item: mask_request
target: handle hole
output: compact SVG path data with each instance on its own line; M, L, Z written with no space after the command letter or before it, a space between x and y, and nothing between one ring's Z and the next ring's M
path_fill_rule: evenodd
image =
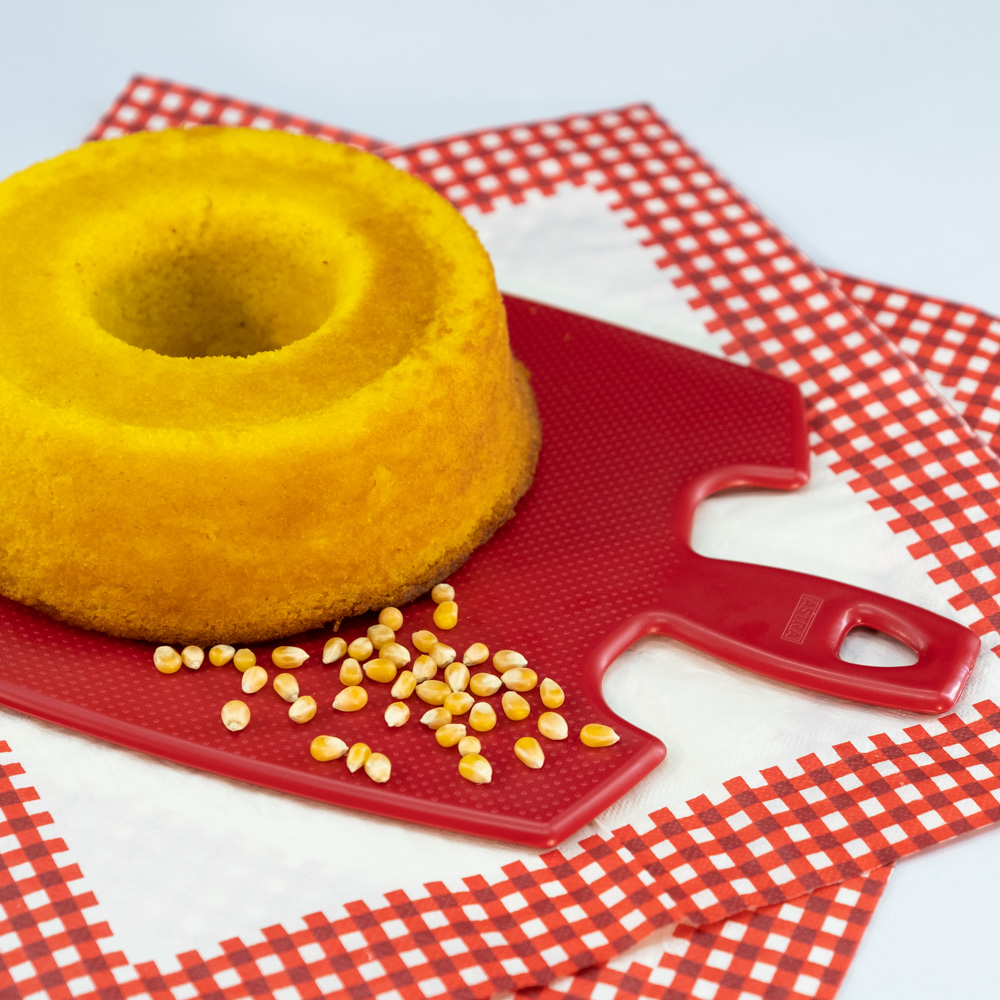
M838 651L839 659L854 664L878 667L902 667L914 665L919 658L915 650L892 636L878 630L862 626L855 626L845 636Z

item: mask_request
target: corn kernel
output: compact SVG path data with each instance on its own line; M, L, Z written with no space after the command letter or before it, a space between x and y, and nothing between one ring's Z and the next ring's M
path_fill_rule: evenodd
M435 730L444 725L450 724L452 720L451 713L442 707L436 707L425 712L420 721L430 729Z
M380 683L390 683L395 679L397 672L396 666L390 661L380 657L368 661L364 665L364 672L370 680Z
M459 763L459 772L461 776L476 784L486 784L492 780L492 768L487 759L478 754L470 754L462 757Z
M533 769L539 769L544 765L545 756L541 746L534 737L522 737L514 744L514 752L518 759L527 766Z
M446 643L439 642L435 642L431 648L429 654L439 668L444 668L455 660L457 654L455 649Z
M492 730L495 726L497 722L497 718L494 708L489 704L485 702L477 702L471 709L469 715L469 724L473 730L484 732Z
M503 683L508 689L523 693L532 690L536 687L538 680L536 672L529 667L514 667L501 674Z
M298 697L290 706L288 712L289 718L296 723L303 724L309 721L315 716L317 709L317 705L315 700L312 696L307 695Z
M388 757L381 753L376 752L370 754L364 763L364 769L367 776L373 781L377 783L384 783L389 780L391 773L391 763Z
M552 711L541 713L537 721L538 731L546 738L552 740L565 740L568 736L568 726L565 720L559 713Z
M232 659L233 665L241 672L256 664L256 657L253 651L248 648L241 648L236 650Z
M408 706L402 701L396 701L389 704L384 713L384 717L386 724L390 727L401 727L407 722L410 716L410 711Z
M434 612L433 617L434 622L437 628L444 630L448 630L452 629L457 625L458 619L458 606L456 602L452 601L446 601L437 605Z
M512 668L523 667L527 666L527 660L522 654L514 650L504 649L493 655L493 664L498 672L503 673Z
M587 724L580 731L580 739L586 746L598 748L610 746L619 741L621 737L610 727L598 724Z
M460 755L465 756L472 754L478 754L482 751L481 742L476 736L467 735L458 743L457 747Z
M272 682L272 686L274 690L281 698L287 702L292 703L298 699L300 691L299 683L296 677L292 674L285 672L277 675Z
M379 654L382 658L390 660L398 667L406 666L410 661L411 655L405 646L395 642L391 642L386 644L380 649Z
M211 665L220 666L230 663L236 651L231 645L221 644L213 646L209 651L208 655Z
M268 677L266 669L260 666L256 665L243 672L241 679L241 685L242 691L246 694L250 694L255 693L263 688L267 683Z
M310 746L310 754L315 760L323 762L342 758L348 751L347 743L337 737L326 735L319 735L312 740Z
M416 658L413 664L413 671L418 683L432 679L436 676L438 668L437 665L429 655L422 654Z
M492 695L496 693L502 685L502 679L499 675L482 672L473 675L470 679L469 688L477 697L484 697Z
M453 691L465 691L469 685L470 677L468 667L462 663L455 661L447 666L444 671L445 682L450 686Z
M361 741L352 745L349 750L347 756L347 768L353 773L362 768L372 752L369 746Z
M443 747L451 747L457 745L466 735L466 728L464 724L454 723L450 723L438 728L435 732L436 741Z
M337 710L344 712L352 712L360 710L367 704L368 696L364 688L356 685L350 685L342 689L333 700L332 707Z
M410 670L404 670L400 672L393 685L390 692L393 698L399 700L404 700L410 697L413 693L417 684L415 675Z
M272 663L276 666L282 669L293 669L302 665L305 661L309 659L309 655L303 648L292 646L278 646L273 649L271 655Z
M565 698L564 692L559 684L549 678L544 678L540 684L539 689L541 700L544 706L551 709L556 709L563 705Z
M181 658L184 665L190 669L195 670L199 669L204 662L205 656L204 650L200 647L192 645L188 645L181 650Z
M391 606L383 609L380 613L378 619L379 623L386 626L394 631L398 631L402 627L404 619L400 610Z
M250 721L250 711L247 705L239 700L233 700L228 702L222 707L221 714L222 721L227 729L234 732L244 729Z
M463 654L462 661L466 666L475 666L484 663L489 657L489 649L485 644L477 642L470 645Z
M435 634L427 630L421 630L414 632L411 636L411 643L421 653L429 653L433 645L437 642L437 638Z
M375 650L380 650L383 646L395 641L395 634L393 630L387 626L382 624L376 624L371 626L367 630L367 637Z
M346 654L347 648L347 642L340 636L333 636L325 643L322 656L322 660L323 664L331 664L339 660Z
M474 704L474 699L472 695L467 692L462 691L460 692L452 692L447 695L443 702L443 707L454 715L462 715L468 712Z
M166 674L171 674L177 672L183 664L181 656L173 647L167 646L160 646L155 649L153 656L153 661L156 668L159 672Z
M362 662L372 655L373 646L370 640L365 636L357 638L350 643L347 648L347 655Z
M344 659L340 667L339 676L340 683L345 686L349 686L361 684L364 676L364 672L360 663L354 658L349 657Z
M439 605L442 603L454 601L455 595L455 590L449 583L440 583L431 590L431 597L434 602Z
M417 685L415 690L418 697L427 704L438 706L443 705L445 698L452 693L450 688L445 682L436 680L428 680Z
M520 721L528 717L530 713L530 705L520 694L514 691L508 691L503 694L501 702L503 710L508 719L515 721Z

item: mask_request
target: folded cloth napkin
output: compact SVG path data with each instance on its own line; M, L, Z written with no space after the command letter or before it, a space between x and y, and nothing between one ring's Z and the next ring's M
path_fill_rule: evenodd
M809 407L814 480L795 495L734 494L706 501L696 523L695 546L706 554L783 565L886 592L959 619L980 633L987 649L956 712L940 721L840 702L753 676L670 642L645 639L621 658L605 680L614 709L662 738L672 750L666 764L559 850L538 854L326 809L148 760L5 712L7 927L0 946L14 988L100 996L475 996L540 987L554 995L703 995L832 996L893 860L997 820L1000 724L994 675L998 461L984 435L996 413L981 359L995 353L995 321L968 310L819 271L646 105L478 133L383 153L433 184L464 211L492 253L501 287L781 374L799 385ZM136 78L90 137L209 121L298 130L378 148L377 142L241 102L146 78ZM54 819L73 854L68 865L63 842L44 835ZM635 956L643 941L657 958Z

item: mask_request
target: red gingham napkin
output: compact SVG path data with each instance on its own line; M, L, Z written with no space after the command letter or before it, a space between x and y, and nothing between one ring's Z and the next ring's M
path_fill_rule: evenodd
M385 895L385 904L351 903L263 929L255 941L235 938L178 955L175 964L131 963L119 950L76 866L58 861L67 845L44 836L51 822L17 763L5 763L1 943L11 997L41 991L53 996L274 997L474 997L539 987L547 997L832 997L895 859L1000 819L1000 710L985 701L956 715L818 751L786 769L773 768L726 782L724 797L699 796L682 809L654 811L646 824L588 837L577 848L507 864L499 876L474 876ZM486 211L578 186L598 190L639 242L655 251L664 276L685 295L725 354L794 380L808 400L814 450L887 522L965 622L996 647L997 459L990 445L998 418L988 366L997 349L998 321L973 310L819 271L649 108L642 105L391 150L370 139L241 102L146 78L135 79L90 138L196 122L290 128L383 151L468 211Z

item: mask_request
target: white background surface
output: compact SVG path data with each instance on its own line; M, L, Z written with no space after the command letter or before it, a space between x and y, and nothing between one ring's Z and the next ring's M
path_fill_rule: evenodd
M730 2L505 3L301 2L19 2L0 0L0 177L77 144L134 71L162 76L273 106L402 143L487 126L649 101L819 263L1000 312L1000 184L1000 82L995 44L1000 34L1000 5L988 3ZM1000 872L1000 830L989 830L899 864L839 996L843 1000L989 996L995 987L994 941L1000 922L993 890Z

